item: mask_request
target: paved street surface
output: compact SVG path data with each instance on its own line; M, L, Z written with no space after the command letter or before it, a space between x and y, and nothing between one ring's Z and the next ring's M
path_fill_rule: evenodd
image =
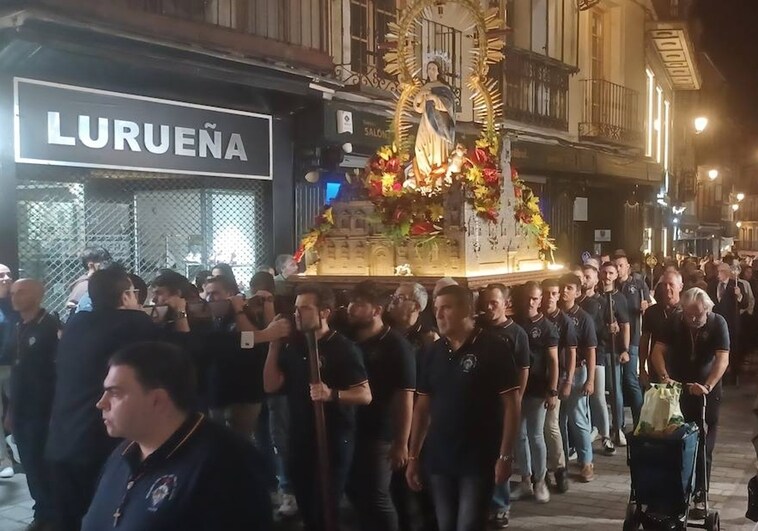
M510 529L517 530L578 529L597 531L621 529L629 492L628 472L624 449L619 449L616 456L608 457L598 454L596 458L596 480L588 484L572 483L570 491L563 495L554 495L550 503L541 505L529 500L514 504ZM758 388L755 384L727 389L722 407L720 432L716 450L710 499L721 512L722 530L752 530L754 525L744 518L747 501L746 484L756 471L756 458L750 441L754 424L751 408ZM0 480L0 531L22 531L31 520L33 503L29 498L24 475L20 472L11 480Z

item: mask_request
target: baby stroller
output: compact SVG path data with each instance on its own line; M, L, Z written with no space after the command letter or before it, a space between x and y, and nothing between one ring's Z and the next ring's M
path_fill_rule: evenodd
M700 523L691 522L691 507L694 495L697 474L706 474L706 451L701 452L702 458L698 460L698 444L705 446L705 433L694 423L688 423L669 436L628 436L627 460L631 477L631 494L623 527L624 531L640 529L684 530L690 527L714 531L720 531L719 512L709 510L707 480L703 499L705 506L705 519ZM705 426L705 397L703 397L702 421Z

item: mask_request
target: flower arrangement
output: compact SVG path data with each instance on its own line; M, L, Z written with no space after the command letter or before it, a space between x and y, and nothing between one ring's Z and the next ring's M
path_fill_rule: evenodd
M514 188L514 193L516 198L515 213L515 218L525 229L528 234L535 238L542 258L545 259L547 254L552 252L556 248L553 240L549 238L549 226L542 216L539 206L539 199L533 192L519 177L518 172L513 167L511 173L511 178Z
M334 220L332 206L327 206L323 211L316 219L314 227L301 239L300 245L293 257L298 264L301 261L307 251L315 247L334 226Z

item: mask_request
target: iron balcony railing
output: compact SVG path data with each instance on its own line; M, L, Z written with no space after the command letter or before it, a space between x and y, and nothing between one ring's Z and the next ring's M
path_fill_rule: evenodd
M639 94L635 91L624 86L601 79L582 80L583 86L584 104L582 120L579 124L579 135L580 139L634 147L642 147L642 132L640 124L639 105Z
M324 52L328 52L328 0L109 0L114 4L120 4L142 12L217 26L284 43Z
M512 120L538 126L568 131L568 102L569 76L576 71L573 67L533 52L516 48L507 48L505 60L491 69L492 75L497 77L504 88L503 93L505 119Z

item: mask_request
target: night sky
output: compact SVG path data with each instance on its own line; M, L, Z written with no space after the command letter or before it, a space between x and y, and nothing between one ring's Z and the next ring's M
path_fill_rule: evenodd
M696 12L703 24L702 46L727 80L733 106L731 114L746 127L758 133L758 0L698 0Z

